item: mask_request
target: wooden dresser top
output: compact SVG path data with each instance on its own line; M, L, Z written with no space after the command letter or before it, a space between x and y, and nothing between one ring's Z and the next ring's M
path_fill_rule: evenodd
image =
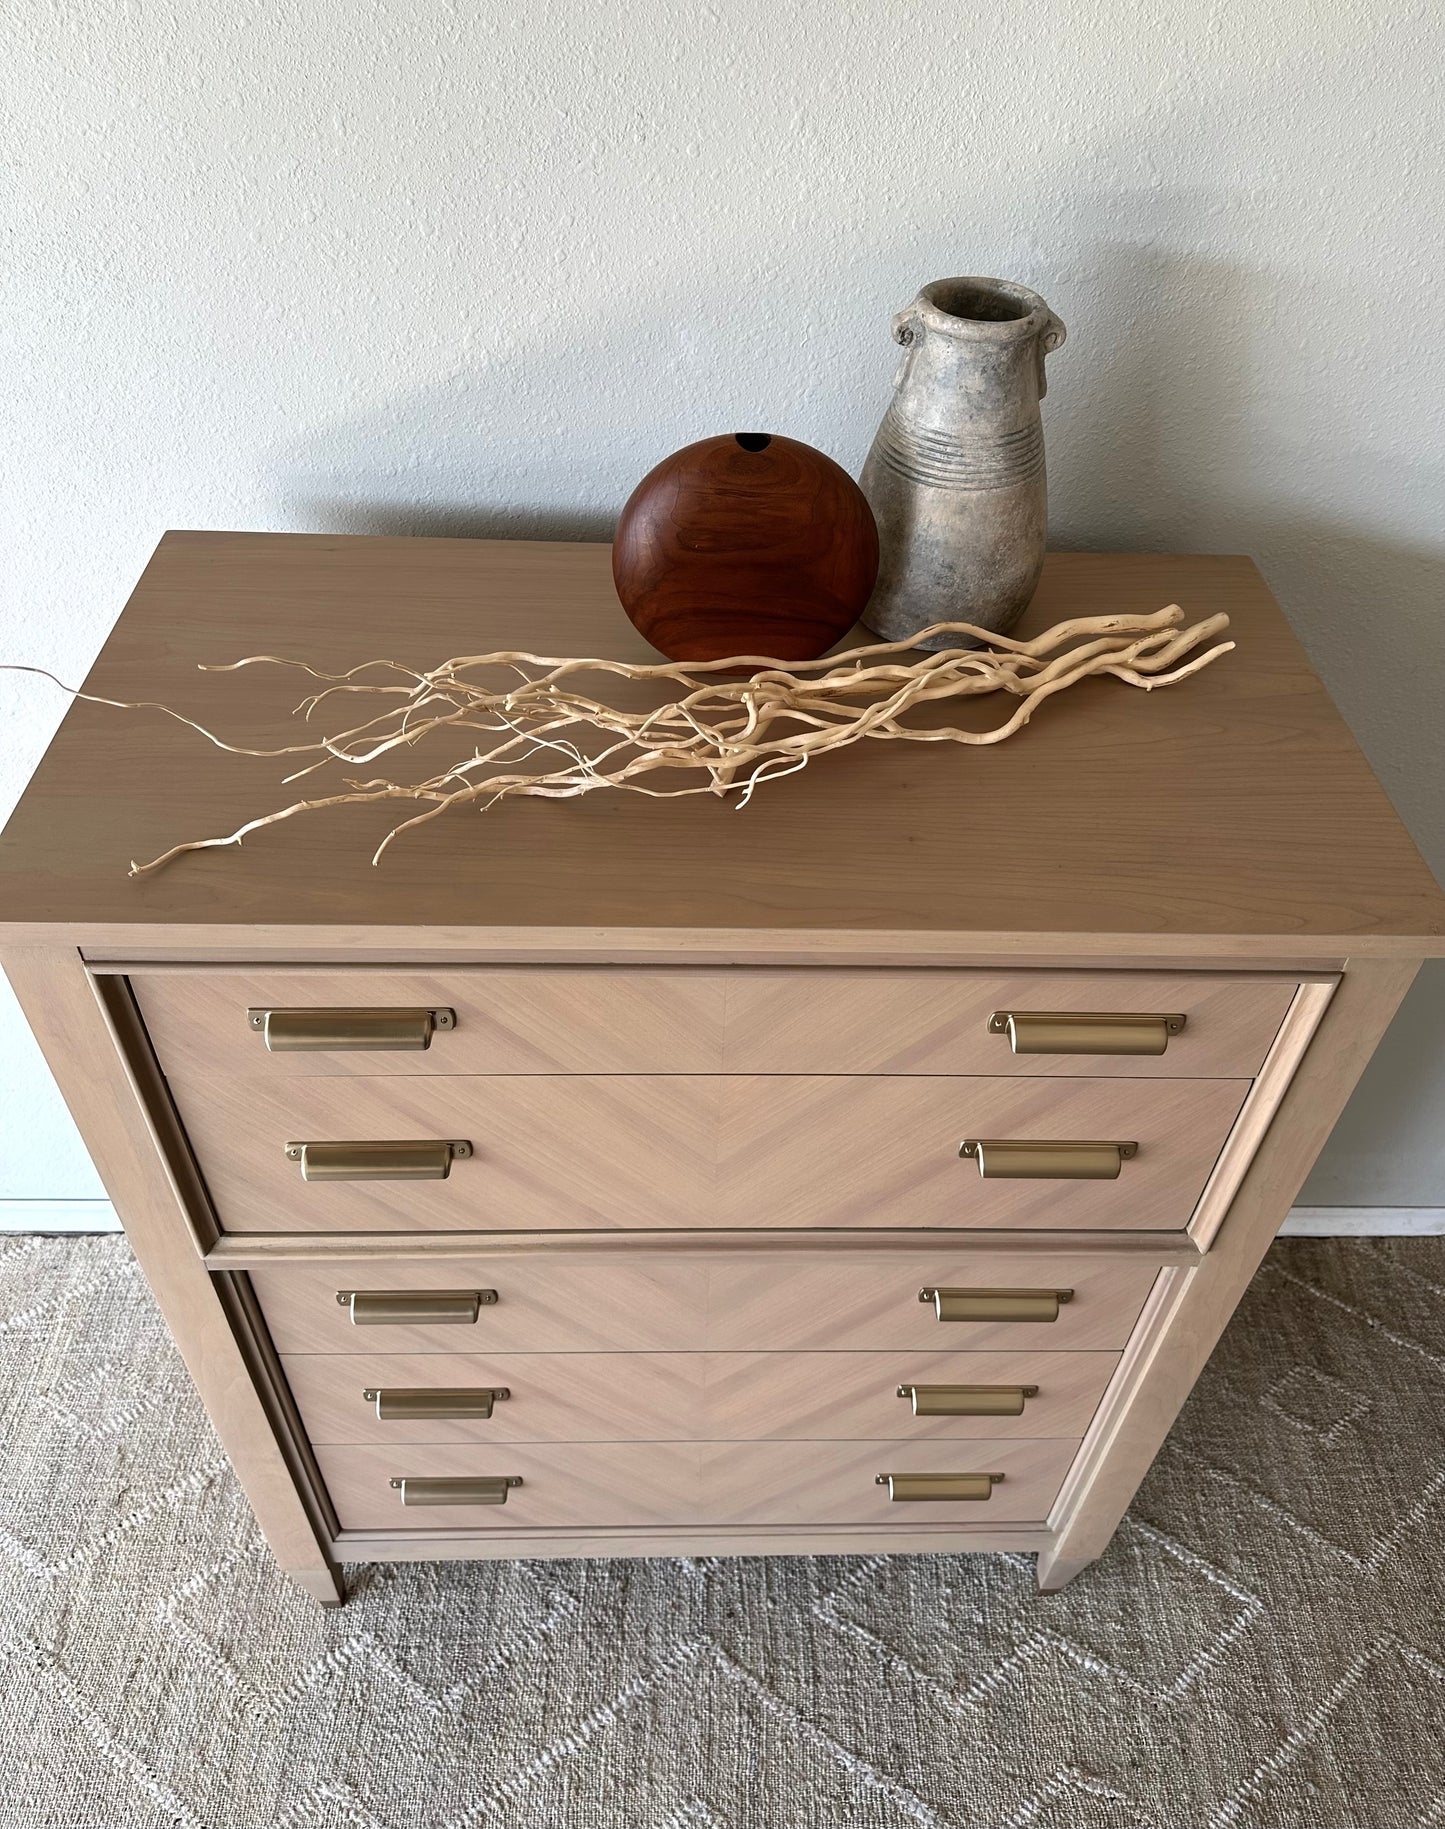
M665 802L606 790L572 801L513 800L484 814L466 808L405 837L372 869L373 845L406 807L349 808L309 815L132 881L126 867L183 840L225 832L348 773L337 766L287 789L282 764L227 755L160 713L73 706L0 842L0 938L11 944L65 937L98 956L188 946L243 956L285 948L386 950L405 945L560 956L589 945L646 956L675 946L745 956L770 934L799 953L859 948L873 957L950 943L965 953L1320 959L1364 953L1445 954L1445 901L1251 561L1243 557L1052 554L1022 635L1067 617L1181 604L1192 619L1227 610L1238 650L1180 686L1148 694L1111 680L1088 681L1045 705L1029 728L996 747L865 743L761 790L744 812L705 796ZM164 537L85 685L104 698L161 700L241 744L297 741L289 711L306 692L304 676L275 668L202 675L195 664L267 652L338 670L381 655L424 667L452 655L506 648L655 660L615 601L606 545L180 532ZM451 759L441 740L409 759L419 776Z

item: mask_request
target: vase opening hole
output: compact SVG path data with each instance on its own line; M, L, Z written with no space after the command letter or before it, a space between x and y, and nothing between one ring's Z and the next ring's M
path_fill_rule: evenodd
M973 321L992 322L1018 321L1030 316L1030 307L1004 292L963 281L946 282L925 289L925 295L938 310L952 317Z
M745 451L757 453L764 450L771 444L771 435L760 433L742 433L734 435L736 443Z

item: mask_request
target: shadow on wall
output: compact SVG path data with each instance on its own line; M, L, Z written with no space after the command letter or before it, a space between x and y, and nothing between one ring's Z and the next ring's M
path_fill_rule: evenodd
M1107 241L1084 244L1076 269L1060 282L1059 308L1069 325L1069 341L1050 363L1050 395L1046 406L1052 542L1059 547L1218 551L1217 532L1232 525L1235 508L1253 499L1258 449L1251 338L1280 317L1277 283L1237 263L1171 251L1152 238L1148 245ZM1189 220L1205 208L1197 196L1175 194L1171 199L1123 197L1111 205L1118 218ZM1103 214L1103 200L1095 199L1091 215Z
M497 508L420 504L411 507L393 502L328 501L321 499L296 504L306 519L329 531L390 536L542 541L604 541L612 538L616 516L565 511L559 508L516 506Z
M677 447L723 430L776 430L818 444L856 471L884 405L895 351L889 337L887 308L853 290L799 301L788 263L765 263L769 273L748 287L745 308L719 310L718 301L739 291L720 248L710 268L692 259L590 299L587 314L562 315L530 289L495 327L493 348L460 357L456 370L268 452L262 485L279 523L338 531L518 538L609 539L622 505L645 473ZM802 310L808 334L785 340L778 326Z

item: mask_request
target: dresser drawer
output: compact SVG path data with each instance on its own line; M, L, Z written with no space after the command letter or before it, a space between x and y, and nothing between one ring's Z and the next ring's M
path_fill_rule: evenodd
M616 1441L987 1439L1082 1436L1118 1361L1118 1353L1003 1352L745 1352L288 1355L282 1365L312 1442L318 1444L441 1443L472 1444ZM459 1418L446 1414L460 1405L471 1413Z
M1100 1257L1011 1256L943 1250L902 1252L728 1253L711 1256L498 1255L444 1260L390 1259L278 1264L249 1274L279 1353L359 1355L750 1351L905 1350L931 1352L1117 1351L1124 1346L1158 1272L1154 1264ZM460 1289L493 1293L496 1301L477 1304L475 1320L459 1324L414 1320L358 1325L338 1295L359 1291L431 1293ZM918 1300L921 1289L1073 1291L1048 1320L985 1319L940 1321L935 1303Z
M571 1444L563 1446L318 1446L317 1461L344 1530L584 1528L665 1525L836 1524L985 1524L1045 1519L1079 1444L1066 1440L1017 1440L1004 1442L788 1442ZM987 1498L899 1503L876 1480L891 1473L1004 1474ZM400 1480L521 1479L501 1504L406 1504L390 1481Z
M136 974L131 981L165 1072L196 1081L361 1075L688 1073L801 1074L817 1073L1248 1078L1257 1071L1295 992L1295 979L1268 974L764 968L452 967L445 970L173 970ZM1003 1011L1184 1016L1162 1055L1014 1051L1009 1034L990 1032L990 1016ZM379 1025L378 1012L412 1012L411 1023ZM338 1026L351 1028L351 1047L332 1047ZM446 1012L444 1029L424 1020L430 1011ZM1090 1045L1118 1045L1103 1032Z
M234 1233L923 1227L1164 1230L1185 1228L1250 1082L906 1077L637 1076L374 1078L177 1082L172 1085L224 1229ZM471 1152L439 1180L304 1180L288 1142L461 1140ZM1114 1180L988 1179L959 1150L965 1139L1119 1141L1139 1146Z

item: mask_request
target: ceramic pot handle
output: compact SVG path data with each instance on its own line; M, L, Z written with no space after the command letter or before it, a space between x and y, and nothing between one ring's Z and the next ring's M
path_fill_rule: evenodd
M894 315L891 321L891 332L893 341L901 346L902 352L898 360L892 380L892 389L896 394L905 379L918 339L916 327L916 300Z
M895 342L906 347L911 345L915 339L914 323L917 315L917 301L916 299L893 316L891 323L891 334Z
M1038 375L1038 398L1044 398L1047 391L1045 358L1063 345L1067 338L1067 330L1062 320L1050 310L1046 323L1038 336L1037 349Z

